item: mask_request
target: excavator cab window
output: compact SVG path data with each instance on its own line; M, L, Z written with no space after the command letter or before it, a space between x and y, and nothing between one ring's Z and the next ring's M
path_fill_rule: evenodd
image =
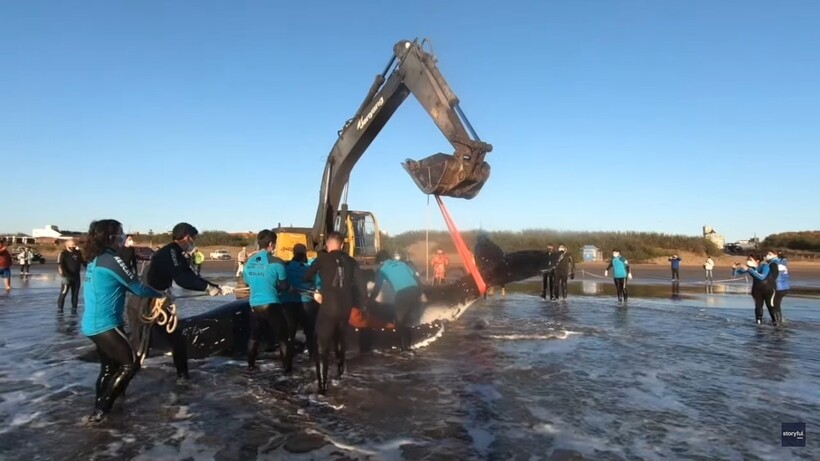
M351 226L354 230L354 257L374 257L379 250L378 227L373 214L368 212L359 212L350 214Z

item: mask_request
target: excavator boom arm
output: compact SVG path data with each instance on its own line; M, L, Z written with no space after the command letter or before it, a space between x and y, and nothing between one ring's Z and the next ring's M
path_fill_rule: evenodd
M377 76L368 94L354 117L345 124L328 157L322 181L319 206L314 225L312 238L317 246L321 246L327 233L334 229L339 213L344 223L347 205L341 203L352 169L407 96L412 93L433 119L438 127L455 149L453 154L438 153L419 161L408 159L401 164L425 194L471 199L478 193L489 177L490 167L484 160L485 155L492 150L492 146L479 140L460 108L458 99L438 69L434 56L426 52L417 41L400 41L394 47L394 54L383 73Z

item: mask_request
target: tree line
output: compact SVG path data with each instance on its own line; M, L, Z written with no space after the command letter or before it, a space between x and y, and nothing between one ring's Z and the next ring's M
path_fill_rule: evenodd
M565 232L546 229L532 229L520 231L496 231L484 232L488 237L506 252L537 249L546 249L548 242L556 246L563 243L578 261L581 257L583 245L594 245L602 251L605 259L613 249L618 249L632 261L644 261L685 251L705 255L718 256L722 254L722 250L709 240L700 237L646 232ZM412 244L425 241L425 231L410 231L392 236L382 235L382 247L394 251L403 251ZM449 233L444 231L430 231L429 236L431 251L440 248L448 252L455 252L455 246ZM466 244L471 248L475 244L479 230L461 232Z
M763 240L763 248L784 249L802 251L820 252L820 231L804 231L800 232L787 232L769 235Z

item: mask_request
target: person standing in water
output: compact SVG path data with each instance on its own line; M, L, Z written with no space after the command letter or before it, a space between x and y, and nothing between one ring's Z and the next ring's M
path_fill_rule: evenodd
M667 259L671 264L672 277L672 281L679 281L680 277L679 273L680 269L680 264L682 260L678 255L674 255Z
M626 302L628 298L627 286L626 279L632 279L628 260L624 257L620 255L620 251L617 249L613 249L612 254L612 258L605 270L604 277L608 276L609 269L613 269L613 278L619 302Z
M171 233L173 241L158 250L152 257L143 275L144 280L148 286L162 292L169 290L174 282L183 289L194 291L207 292L212 296L233 293L232 287L221 287L198 276L194 273L184 255L191 252L195 247L194 241L199 231L191 224L183 222L174 226ZM151 334L155 333L164 338L172 348L173 361L176 369L179 384L190 380L188 365L186 341L179 328L170 333L163 327L155 326L153 322L146 324L141 318L149 316L153 307L153 299L134 296L128 302L128 316L131 327L132 341L135 346L141 363L149 356Z
M316 346L315 325L319 307L312 294L316 291L315 280L305 282L301 279L310 266L305 245L296 243L293 248L293 257L285 266L288 281L291 290L282 298L287 300L286 307L293 322L289 326L288 336L295 345L295 333L300 325L305 335L307 348L312 362L316 357Z
M33 251L27 246L19 253L18 257L19 263L21 267L20 269L21 271L20 275L21 277L30 275L30 264L33 257Z
M289 334L291 327L295 323L281 298L290 288L284 261L273 255L275 251L277 236L273 231L265 229L256 234L259 251L249 256L243 275L244 280L250 289L249 303L251 308L250 329L250 337L248 347L248 371L255 371L259 347L263 332L272 332L279 345L280 356L285 374L292 372L293 356L293 341Z
M5 238L0 238L0 278L3 279L6 291L11 290L11 269L13 264L11 255L8 250Z
M555 279L555 268L559 255L554 250L554 245L550 242L547 246L546 264L546 268L542 270L542 288L541 297L546 299L548 291L550 300L558 299Z
M116 399L123 394L138 367L137 357L123 329L124 323L123 313L125 306L125 296L127 291L139 296L149 298L162 298L164 294L140 283L117 253L123 242L123 233L121 224L112 218L92 222L88 232L88 241L85 247L89 262L84 290L85 306L81 327L81 332L95 344L100 361L101 368L96 383L96 394L94 411L88 419L89 422L101 422L110 411Z
M558 251L558 257L555 270L555 275L557 279L556 300L560 294L563 299L567 299L568 283L568 279L574 279L574 275L575 265L574 260L571 254L567 252L567 248L563 244L559 244Z
M768 251L763 261L759 261L758 267L749 267L748 272L754 280L760 280L763 299L772 320L773 327L780 324L780 315L775 308L776 281L779 276L779 268L776 262L777 256L775 252ZM762 319L762 307L758 318ZM762 321L757 322L762 324Z
M713 259L709 255L703 265L705 272L705 280L709 282L713 282L713 271L715 264Z
M756 255L750 254L747 258L746 267L737 269L737 273L750 275L752 279L751 295L753 298L755 306L755 318L758 325L762 325L763 311L763 307L765 303L772 318L774 324L776 325L776 318L774 315L773 299L775 293L773 279L767 280L771 269L769 264L763 263L760 257ZM760 271L756 270L760 267Z
M776 258L772 259L772 262L777 264L778 272L776 280L775 294L773 302L773 306L778 319L778 323L783 325L781 304L784 297L787 296L790 289L790 280L788 268L788 261L782 252L778 252Z
M380 265L376 273L375 284L368 304L375 303L377 297L381 296L381 304L392 306L393 310L393 319L399 338L401 351L408 351L412 343L412 322L419 317L423 296L422 285L417 273L409 264L399 258L390 259L388 251L382 250L376 256L376 262Z
M62 279L61 288L57 303L59 312L63 312L66 297L70 289L71 292L71 299L72 313L76 313L78 308L79 291L80 287L81 270L83 266L88 266L80 251L77 250L75 241L70 239L65 242L65 249L58 256L58 272Z
M310 282L319 274L321 283L319 300L320 304L316 327L318 351L318 359L315 363L319 390L320 395L328 391L330 357L331 351L335 352L337 363L337 374L340 378L344 372L346 348L346 333L352 309L357 302L362 303L367 299L366 293L359 292L361 274L357 261L342 250L344 239L339 232L329 232L326 238L326 253L319 253L314 264L309 267L301 279L305 282Z

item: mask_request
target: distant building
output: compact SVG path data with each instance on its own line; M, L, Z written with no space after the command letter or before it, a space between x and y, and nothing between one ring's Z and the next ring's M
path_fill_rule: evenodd
M40 229L33 229L32 236L37 242L43 242L64 240L80 236L83 233L71 231L62 231L55 225L48 225Z
M587 262L600 261L603 259L603 254L600 249L593 245L584 245L582 248L582 255L583 261Z
M715 229L710 226L703 226L703 237L713 242L719 249L723 249L725 246L725 238L721 235L716 232Z
M35 238L24 234L19 233L12 235L4 235L0 236L0 238L4 238L7 244L31 244L35 243Z

